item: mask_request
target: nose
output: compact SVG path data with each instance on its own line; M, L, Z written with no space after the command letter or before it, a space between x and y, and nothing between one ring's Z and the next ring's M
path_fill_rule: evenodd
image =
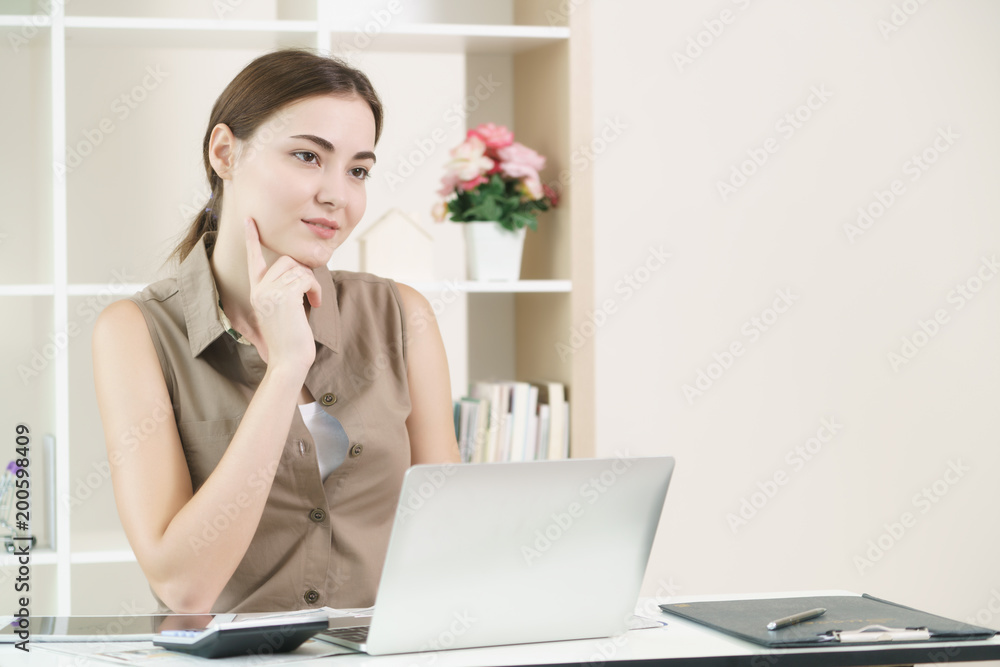
M317 195L319 202L330 207L334 210L340 209L346 207L346 197L343 191L345 186L336 175L332 175L324 180Z

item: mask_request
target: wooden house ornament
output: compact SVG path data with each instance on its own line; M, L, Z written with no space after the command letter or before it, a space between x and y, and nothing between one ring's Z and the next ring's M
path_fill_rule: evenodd
M396 280L417 281L430 281L434 280L433 259L433 236L407 215L394 207L372 224L359 238L360 252L360 270Z

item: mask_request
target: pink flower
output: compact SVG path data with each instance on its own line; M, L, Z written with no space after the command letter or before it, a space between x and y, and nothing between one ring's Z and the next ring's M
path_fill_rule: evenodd
M484 175L480 175L475 178L461 183L460 182L460 186L463 190L468 191L473 189L479 185L488 182L488 180Z
M450 197L458 186L460 182L460 180L457 175L451 172L447 172L442 178L442 186L438 191L438 193L441 197L446 198Z
M541 199L544 195L543 186L536 172L534 176L524 178L522 182L524 192L526 193L529 199L534 200Z
M504 173L512 177L516 178L540 171L544 168L546 159L535 151L518 142L514 142L508 146L498 149L497 154L501 162L501 168Z
M447 213L447 205L442 201L438 201L432 208L432 215L433 219L437 222L442 222L446 219Z
M446 173L442 180L443 185L451 192L458 183L473 180L494 167L494 161L485 155L486 145L478 136L470 135L464 142L450 152L452 158L446 165Z
M547 184L543 184L542 188L544 194L550 201L551 206L554 207L558 206L560 199L558 192Z
M513 140L513 134L507 127L495 125L494 123L483 123L477 127L468 131L466 136L478 136L486 145L489 149L498 149L512 144Z

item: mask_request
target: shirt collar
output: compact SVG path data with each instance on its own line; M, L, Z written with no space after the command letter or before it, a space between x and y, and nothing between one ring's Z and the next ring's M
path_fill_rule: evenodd
M212 271L206 244L214 244L216 232L208 231L203 234L195 246L179 266L177 276L180 288L191 353L196 358L221 335L233 335L226 332L232 327L219 306L220 299ZM320 308L310 308L308 321L315 340L335 352L339 352L340 330L340 316L336 288L329 269L324 266L312 270L321 288L322 302Z

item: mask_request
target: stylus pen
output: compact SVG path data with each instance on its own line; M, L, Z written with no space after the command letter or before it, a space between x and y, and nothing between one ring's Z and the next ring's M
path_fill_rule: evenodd
M770 622L766 626L768 630L774 630L800 623L818 617L826 612L826 608L817 608L778 619L774 621Z

